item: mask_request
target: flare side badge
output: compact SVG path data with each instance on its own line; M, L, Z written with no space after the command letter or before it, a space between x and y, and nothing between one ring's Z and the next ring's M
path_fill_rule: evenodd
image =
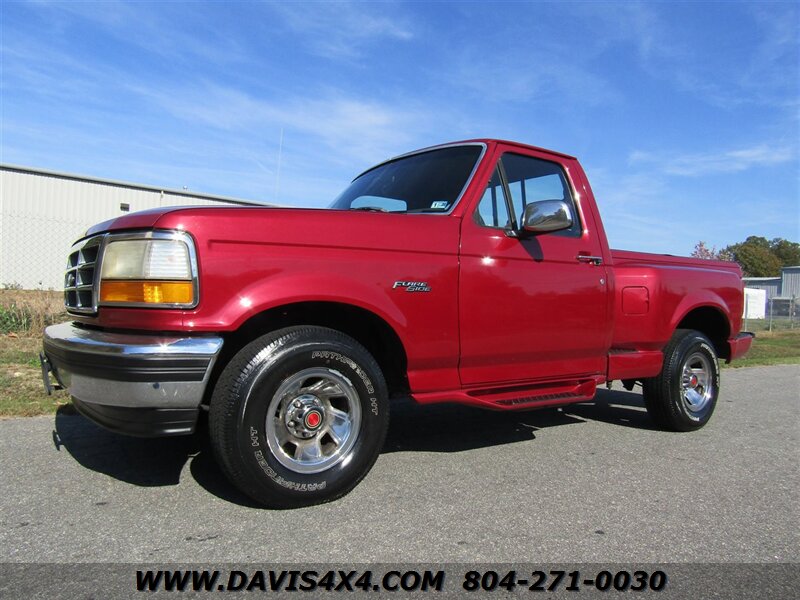
M406 292L430 292L431 289L427 282L417 281L396 281L393 285L392 289L405 288Z

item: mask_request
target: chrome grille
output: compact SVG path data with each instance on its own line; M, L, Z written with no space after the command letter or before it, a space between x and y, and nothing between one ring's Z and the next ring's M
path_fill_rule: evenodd
M83 240L73 245L68 258L65 276L64 292L65 304L68 312L82 314L93 314L97 312L96 275L96 270L103 237L100 235Z

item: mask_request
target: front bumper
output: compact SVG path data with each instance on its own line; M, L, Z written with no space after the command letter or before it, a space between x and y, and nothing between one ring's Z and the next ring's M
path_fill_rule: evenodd
M70 322L47 327L44 334L43 370L45 387L49 387L49 370L60 385L68 390L77 409L90 419L111 430L136 436L156 436L190 434L194 431L202 400L216 359L224 342L221 337L207 336L113 333L80 327Z

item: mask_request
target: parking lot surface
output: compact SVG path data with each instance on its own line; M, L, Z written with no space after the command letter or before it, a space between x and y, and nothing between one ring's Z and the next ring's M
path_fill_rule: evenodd
M78 415L0 420L0 550L3 562L348 562L644 562L797 562L800 557L800 450L800 365L724 370L720 402L708 427L693 433L668 433L653 429L638 392L601 391L594 402L557 409L518 413L501 413L448 405L422 407L405 400L395 405L387 443L373 470L352 493L335 503L287 512L259 509L229 485L214 463L203 436L168 439L134 439L106 432Z

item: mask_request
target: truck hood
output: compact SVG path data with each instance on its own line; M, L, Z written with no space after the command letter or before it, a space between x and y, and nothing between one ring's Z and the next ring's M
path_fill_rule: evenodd
M272 207L212 206L204 205L202 206L169 206L149 209L126 214L94 225L85 231L85 236L89 236L104 232L126 230L150 229L155 227L159 220L166 215L186 211L194 211L221 210L259 209L272 209Z
M259 206L189 206L185 207L167 207L128 214L93 226L86 232L86 236L108 232L155 229L186 231L194 237L199 249L215 244L254 244L292 247L303 246L325 249L336 248L378 249L385 251L422 252L449 254L457 253L460 220L451 215L399 214L376 212Z

